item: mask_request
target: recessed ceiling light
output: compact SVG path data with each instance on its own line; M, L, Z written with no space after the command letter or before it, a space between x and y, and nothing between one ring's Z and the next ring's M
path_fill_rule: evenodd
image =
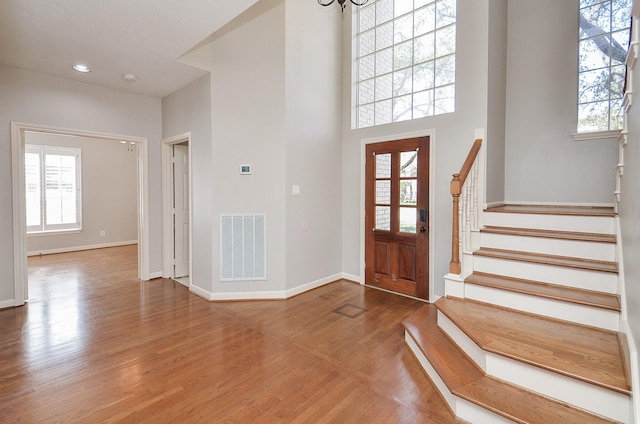
M126 144L126 141L122 140L121 139L120 143L125 144Z
M73 64L73 69L79 72L86 73L91 72L91 68L89 66L82 64L75 64L74 66Z

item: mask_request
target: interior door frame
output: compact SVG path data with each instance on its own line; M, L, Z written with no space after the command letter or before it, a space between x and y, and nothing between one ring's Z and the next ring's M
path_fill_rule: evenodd
M193 174L191 166L192 162L191 131L162 139L162 220L163 236L162 240L163 260L163 266L162 277L171 279L175 277L173 265L173 256L174 235L172 223L172 201L173 195L172 154L173 146L177 144L187 143L189 147L188 150L189 176L188 180L189 214L189 250L190 254L189 269L189 288L193 285L192 273L193 269L193 263L191 259L192 246L193 242L193 221L192 212L193 214L192 177Z
M149 231L148 180L148 138L67 128L25 123L11 121L13 214L14 266L14 306L22 306L28 299L28 274L27 263L26 218L25 178L24 165L25 145L24 132L36 132L68 135L100 139L124 141L136 144L137 148L137 166L138 170L137 187L138 259L138 279L145 281L150 279L149 262Z
M366 148L367 144L395 141L412 138L425 137L429 137L429 196L428 203L432 210L435 203L435 189L433 185L435 180L435 129L429 129L420 131L395 134L371 138L361 139L360 184L361 182L360 193L360 284L365 285L365 252L366 234L365 221L366 205L365 201L366 183ZM434 213L428 213L429 239L429 256L428 260L429 264L429 288L428 301L431 302L435 300L435 295L434 252L435 238Z

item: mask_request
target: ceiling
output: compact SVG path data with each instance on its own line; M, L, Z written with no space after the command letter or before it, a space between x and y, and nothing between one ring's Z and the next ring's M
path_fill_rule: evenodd
M156 97L164 97L205 74L203 70L192 67L178 61L181 56L246 10L259 0L0 0L0 64L58 76L88 83ZM83 74L73 71L72 65L79 62L89 65L93 72ZM136 82L125 81L122 75L127 73L136 74Z

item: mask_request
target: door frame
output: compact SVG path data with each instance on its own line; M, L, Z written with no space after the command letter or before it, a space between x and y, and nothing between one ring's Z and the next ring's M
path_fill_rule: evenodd
M190 256L189 267L189 288L193 285L192 277L193 265L191 258L193 243L193 218L192 173L192 158L191 131L162 139L162 225L163 231L162 244L163 258L162 277L171 279L174 278L173 258L174 234L172 224L172 199L173 195L172 154L172 149L174 145L187 142L188 146L189 178L188 177L189 217L189 252Z
M148 181L148 139L144 137L97 132L93 131L25 123L11 121L12 172L13 214L14 264L14 306L22 306L28 299L28 280L27 257L26 228L26 208L24 161L25 145L24 132L36 132L67 135L109 140L124 141L137 144L137 165L138 171L137 186L138 262L138 279L145 281L150 279L149 262L149 230Z
M395 134L371 138L367 138L361 139L360 186L360 284L365 285L365 252L366 234L365 221L366 205L365 201L366 181L366 146L373 143L390 142L411 138L424 137L429 137L429 196L428 203L431 210L434 210L435 200L435 190L434 186L435 176L435 129L428 129L419 131ZM431 302L435 299L434 258L435 233L434 218L435 213L428 213L429 239L429 259L428 257L429 267L428 284L429 288L428 301Z

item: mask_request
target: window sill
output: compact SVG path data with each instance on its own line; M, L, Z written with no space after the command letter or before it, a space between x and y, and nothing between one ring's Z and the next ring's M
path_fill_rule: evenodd
M614 139L618 139L621 133L621 130L611 130L607 131L598 131L590 132L576 133L572 134L573 141L588 141L597 140Z
M77 234L82 232L82 230L80 229L70 229L68 230L54 230L48 231L34 232L30 232L32 233L27 232L27 237L34 237L49 236L60 235Z

